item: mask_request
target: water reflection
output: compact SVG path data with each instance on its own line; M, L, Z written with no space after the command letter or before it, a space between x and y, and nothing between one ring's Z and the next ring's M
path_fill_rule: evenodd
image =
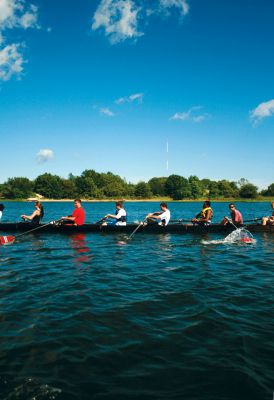
M94 257L91 252L91 249L88 247L86 239L86 235L83 233L78 233L72 236L71 237L71 242L72 248L75 252L75 256L74 261L76 265L86 264L90 264Z

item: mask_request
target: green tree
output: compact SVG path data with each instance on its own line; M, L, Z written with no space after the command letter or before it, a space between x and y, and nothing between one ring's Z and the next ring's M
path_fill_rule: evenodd
M250 183L249 183L242 186L239 191L239 196L242 198L256 198L258 195L258 188L254 185Z
M273 184L269 185L266 191L266 196L274 196L274 183L271 183Z
M45 173L41 175L40 175L36 178L34 182L34 186L35 192L40 194L43 196L48 198L59 199L63 198L63 184L62 180L59 176L50 174L49 173Z
M84 170L81 175L82 178L91 178L96 186L98 188L102 188L105 184L103 177L104 174L101 174L97 172L94 170Z
M167 178L165 177L158 177L160 178L154 177L148 181L148 183L151 189L153 195L158 196L164 196L165 194L165 185Z
M190 185L191 195L192 198L195 199L196 199L202 196L203 194L203 188L201 183L198 177L196 176L190 176L188 180Z
M127 183L121 177L110 172L106 172L108 173L102 173L101 175L102 189L106 197L119 197L123 196L127 194Z
M220 191L219 187L218 182L214 181L211 181L209 185L209 197L213 198L213 197L217 198L216 197L220 196Z
M62 179L62 190L63 198L67 198L71 199L76 197L77 195L77 190L75 182L75 179Z
M151 190L149 184L143 181L142 181L138 183L137 183L135 187L135 193L134 193L136 197L141 198L148 198L152 196Z
M249 183L249 181L245 178L240 178L238 182L237 181L237 186L240 188L245 185Z
M238 190L236 185L234 182L230 182L226 180L220 180L222 181L218 181L218 185L220 196L222 196L226 198L232 197L236 197L238 194Z
M119 182L115 181L111 182L113 183L109 183L103 187L103 192L106 197L121 197L125 195L126 194L126 190L124 185Z
M188 198L191 197L191 190L190 185L187 179L181 176L173 174L168 177L166 182L165 187L166 194L173 198L175 200L180 200L184 198Z
M97 188L92 177L87 175L83 175L83 173L81 176L76 178L75 181L75 183L78 193L79 196L85 198L90 198L95 197L96 192Z
M34 186L32 180L31 182L28 178L22 177L16 177L14 178L9 178L7 182L3 184L2 189L2 193L3 197L9 199L13 199L17 198L20 199L27 198L33 195L33 190Z

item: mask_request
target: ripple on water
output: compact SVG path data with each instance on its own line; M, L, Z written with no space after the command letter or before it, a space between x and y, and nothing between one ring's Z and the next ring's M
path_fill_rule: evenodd
M84 235L80 237L50 236L41 234L26 241L22 240L0 251L1 334L0 371L2 378L0 385L4 399L74 399L78 400L103 399L146 399L265 400L272 396L274 370L273 325L273 239L258 236L256 246L204 246L200 237L172 235L158 236L137 234L128 246L118 246L117 242L123 238L109 235ZM221 238L217 234L212 240Z

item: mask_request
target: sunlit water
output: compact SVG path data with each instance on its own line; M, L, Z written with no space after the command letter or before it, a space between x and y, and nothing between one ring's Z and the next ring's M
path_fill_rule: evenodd
M137 233L127 245L120 245L124 235L79 234L71 236L46 234L41 231L39 235L26 235L17 240L12 246L0 246L0 294L1 298L0 325L0 399L40 400L137 399L266 400L271 399L274 386L274 285L273 234L255 234L256 243L250 245L236 243L208 244L204 242L225 239L219 235L147 235ZM158 203L131 203L126 206L131 220L141 221L148 211L157 211ZM269 214L269 203L243 203L238 205L246 219ZM199 211L200 203L169 204L175 218L190 218ZM72 205L65 203L45 204L45 221L71 213ZM31 212L32 205L25 203L7 203L4 220L18 220L19 214ZM89 221L95 221L113 209L112 204L85 204ZM227 204L214 204L216 222L227 214Z

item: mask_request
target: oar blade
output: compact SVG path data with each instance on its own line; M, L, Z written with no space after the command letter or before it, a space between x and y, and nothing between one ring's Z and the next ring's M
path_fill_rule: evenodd
M10 236L0 236L0 245L9 245L13 244L15 240L15 236L14 236L8 235Z

